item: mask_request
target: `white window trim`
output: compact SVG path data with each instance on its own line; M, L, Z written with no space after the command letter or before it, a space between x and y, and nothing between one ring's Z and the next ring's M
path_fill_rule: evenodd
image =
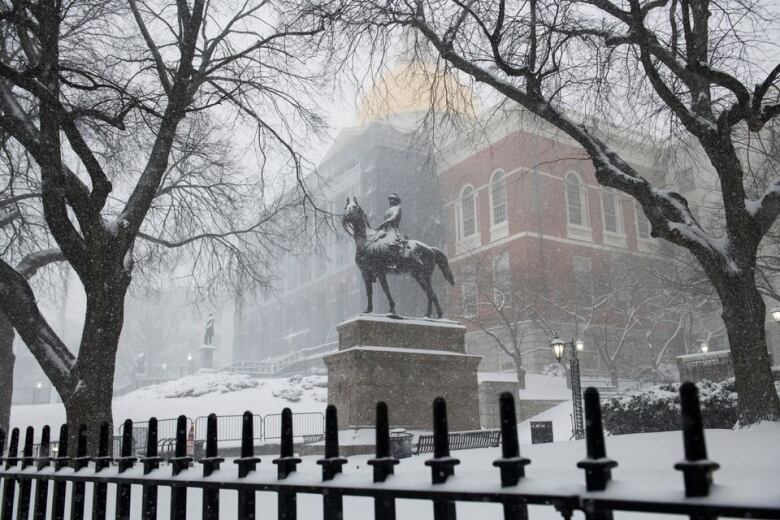
M620 247L627 247L627 238L626 234L622 208L622 200L617 192L608 188L604 188L604 190L601 194L600 198L601 204L603 239L604 244ZM613 200L617 232L607 230L606 225L606 214L604 206L604 200L603 196L605 192L611 192Z
M470 184L466 184L460 191L456 206L457 231L456 250L456 254L458 254L478 248L481 244L477 202L477 190ZM470 187L472 190L472 196L474 215L474 233L468 236L464 236L463 205L463 195L465 190Z
M501 168L497 168L490 177L488 185L489 201L490 231L490 236L491 242L508 236L509 206L509 199L506 193L506 182L507 174L505 170ZM494 223L494 211L493 188L493 184L495 177L498 172L503 173L504 190L505 204L504 202L505 212L505 217L503 221L499 223Z
M590 219L588 198L587 187L578 173L572 170L567 172L564 176L563 181L565 210L566 214L567 234L568 238L593 242L592 229L590 225ZM573 175L577 178L578 182L580 201L580 205L582 209L582 219L584 224L580 225L571 223L569 216L569 206L568 179L569 175Z
M646 219L642 209L638 202L634 201L634 207L635 215L634 215L637 244L637 248L639 251L652 253L656 251L658 243L656 239L649 235L648 237L641 237L639 231L639 222L640 214ZM651 226L648 219L648 233L651 233Z

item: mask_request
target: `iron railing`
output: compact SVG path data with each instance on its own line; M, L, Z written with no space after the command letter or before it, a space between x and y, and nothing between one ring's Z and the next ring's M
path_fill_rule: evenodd
M647 490L642 483L621 482L619 486L611 486L611 471L618 463L607 457L598 392L592 388L585 391L586 457L576 465L585 471L585 486L561 480L560 475L525 476L526 466L530 461L520 455L513 395L506 393L500 396L502 455L493 462L501 477L490 483L481 472L479 485L471 478L452 479L459 461L450 455L446 402L438 397L433 404L434 452L426 464L431 467L431 486L412 475L391 477L399 461L391 456L387 405L377 404L376 435L376 457L367 462L373 469L373 478L363 474L340 475L346 459L339 456L338 429L335 406L327 407L324 457L317 461L321 468L317 475L308 470L295 475L301 460L294 455L293 415L288 408L281 413L281 455L273 461L275 472L254 456L254 417L247 411L242 420L241 457L222 468L224 460L218 457L218 419L213 413L207 420L206 456L199 470L191 468L192 459L186 455L187 417L177 419L175 457L170 460L170 469L161 468L157 451L157 420L148 420L147 455L138 465L132 454L132 422L125 421L120 457L113 459L108 456L110 433L106 423L99 432L98 457L87 457L87 429L82 426L78 431L75 457L69 457L67 426L60 428L58 457L49 458L50 430L46 425L41 432L41 457L33 457L33 427L26 429L22 451L19 457L20 429L12 430L4 468L0 469L0 520L10 520L15 511L17 519L36 518L64 519L69 493L69 519L84 519L87 485L91 486L92 519L105 520L109 495L117 518L157 519L158 487L170 487L169 518L184 520L188 513L188 489L202 489L201 519L216 520L220 515L255 520L256 491L276 493L279 520L296 520L298 493L322 495L324 520L343 518L343 497L368 497L374 500L374 519L395 520L397 499L417 499L431 502L435 520L456 520L455 502L485 502L502 504L504 519L527 520L527 505L551 505L567 520L577 511L583 511L588 520L612 520L614 511L687 515L696 520L711 520L719 516L780 519L780 496L743 496L723 484L711 495L712 474L719 466L708 459L696 386L688 382L680 388L685 459L674 467L683 473L684 494L672 482L664 489ZM236 511L220 511L220 497L224 491L238 491ZM141 491L140 509L131 510L131 495Z

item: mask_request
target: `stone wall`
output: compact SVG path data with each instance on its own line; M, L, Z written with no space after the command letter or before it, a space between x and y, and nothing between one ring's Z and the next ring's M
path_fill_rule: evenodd
M432 402L438 396L447 400L449 431L480 429L477 369L482 357L465 354L464 327L457 323L447 321L406 319L398 320L369 315L355 317L339 325L339 351L323 358L328 369L328 400L338 408L340 425L345 428L374 425L376 402L381 401L387 402L391 426L427 430L432 429Z

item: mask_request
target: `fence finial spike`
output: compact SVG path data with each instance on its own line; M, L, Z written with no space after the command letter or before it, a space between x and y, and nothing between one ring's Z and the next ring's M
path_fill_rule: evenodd
M603 491L611 479L611 469L617 466L617 462L607 458L604 437L599 394L595 388L590 387L585 390L584 394L586 433L586 444L587 456L576 465L585 470L586 480L587 491Z
M399 460L392 456L390 446L389 423L389 416L387 404L383 401L378 401L376 407L376 458L368 460L367 463L373 467L373 482L384 482L388 476L394 474L394 466L399 464Z
M697 386L691 382L684 382L679 388L680 396L685 460L674 465L675 469L683 472L686 497L697 497L708 496L712 482L712 474L720 465L708 459Z
M436 484L445 482L449 476L454 475L454 467L460 463L459 459L454 458L450 456L449 443L449 437L447 416L446 401L441 397L437 397L433 403L433 424L434 446L434 458L425 461L426 465L431 466L432 472L432 482Z
M287 406L282 410L281 419L281 430L280 457L271 461L278 466L278 479L284 479L291 473L295 472L297 466L302 459L294 457L293 430L292 411Z
M206 452L206 456L199 461L203 466L203 477L209 476L215 471L219 469L220 465L225 459L218 456L218 419L216 413L210 413L207 419L207 429ZM218 508L218 494L216 499L211 490L204 490L204 504L208 499L212 504L216 503Z
M504 391L499 398L502 444L502 457L494 461L493 465L500 468L502 487L516 486L520 479L525 476L525 466L531 463L529 459L521 457L520 453L517 430L517 419L513 394Z
M324 481L332 480L337 474L342 472L342 466L347 463L347 459L339 456L337 408L331 404L326 407L325 436L325 458L317 460L317 464L322 465L322 476Z
M241 457L233 461L238 465L238 474L239 478L244 478L251 472L256 470L257 463L262 460L254 455L254 416L251 411L245 411L242 417ZM251 498L247 495L243 497L240 492L239 496L244 498L245 501ZM244 506L249 507L248 503ZM255 496L252 493L252 498Z

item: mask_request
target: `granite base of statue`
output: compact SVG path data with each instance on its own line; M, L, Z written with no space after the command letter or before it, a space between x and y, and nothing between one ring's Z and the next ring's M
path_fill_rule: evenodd
M214 352L217 348L216 346L209 344L204 344L199 347L201 358L201 366L202 370L214 370Z
M350 427L371 427L375 424L376 404L380 400L388 404L391 427L424 430L432 430L432 402L439 395L447 401L449 431L458 431L480 429L477 370L482 356L465 354L465 327L454 321L406 318L396 319L378 315L365 314L351 318L338 325L339 351L324 358L328 371L328 400L338 408L340 424Z

